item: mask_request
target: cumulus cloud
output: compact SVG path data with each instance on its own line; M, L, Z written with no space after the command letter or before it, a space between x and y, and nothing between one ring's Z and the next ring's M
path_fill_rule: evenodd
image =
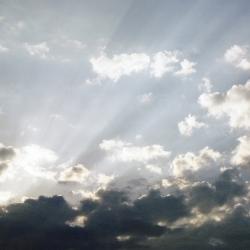
M164 51L162 52L158 52L152 56L152 58L150 66L150 72L153 77L157 78L161 78L165 73L174 71L176 63L180 62L179 61L178 56L178 52L176 51Z
M115 82L119 80L123 76L128 76L134 73L138 73L144 71L148 72L152 77L159 78L163 77L166 73L171 72L176 75L183 76L187 76L196 72L196 69L193 67L197 64L184 58L179 51L161 51L156 53L151 56L145 53L118 54L108 57L104 52L98 57L92 57L90 61L93 71L97 74L100 79L109 79ZM178 67L181 67L181 70L177 70Z
M72 165L71 162L64 162L59 164L58 160L58 156L53 150L37 145L33 144L17 148L7 147L0 143L0 180L3 185L8 183L11 189L7 191L11 193L13 199L18 200L22 195L26 195L29 188L37 183L39 186L39 190L47 190L46 184L51 185L58 191L51 191L54 192L65 193L67 183L76 189L72 191L84 189L84 192L94 192L100 188L105 189L114 178L115 176L111 174L107 175L99 171L91 170L87 169L83 164ZM67 198L73 202L79 202L80 195L77 197L68 195ZM15 187L21 185L18 189L18 192ZM4 198L5 201L10 199ZM13 187L12 183L16 183Z
M180 63L181 69L175 72L176 75L185 76L187 76L196 72L195 65L197 64L186 59L185 59Z
M43 59L48 59L49 55L50 49L48 46L47 42L40 42L42 43L34 44L25 43L24 46L28 53L32 56L37 56Z
M238 139L239 143L232 153L231 163L234 165L238 165L244 167L249 167L250 161L250 136L244 135L246 136L243 136Z
M58 158L57 154L53 151L49 149L35 144L32 144L16 149L16 156L13 162L11 163L17 168L21 169L34 177L50 179L53 179L56 173L55 168Z
M133 73L137 73L142 71L146 69L149 65L150 61L150 57L148 55L141 53L134 53L132 54L124 54L114 55L113 57L109 58L106 54L102 54L100 57L94 58L94 57L90 59L90 63L92 64L93 71L98 74L101 78L107 78L114 81L118 81L122 75L129 75Z
M239 68L243 70L250 70L250 57L248 49L248 47L244 46L234 45L228 49L225 53L224 55L225 61L231 64L237 68Z
M178 123L178 128L180 133L185 136L191 136L193 133L194 129L198 129L206 126L206 124L197 120L196 116L189 114L184 120Z
M162 170L159 166L152 164L148 164L144 167L146 167L146 169L153 173L158 174L162 174Z
M170 152L165 150L162 146L157 144L145 146L136 146L131 143L122 141L120 140L112 139L114 140L103 140L99 145L101 149L105 151L108 155L108 156L111 161L130 162L134 162L147 163L154 160L165 158L165 159L169 157L170 156Z
M250 81L248 81L243 85L234 85L225 93L216 92L208 93L204 93L200 96L198 101L202 107L206 108L209 114L217 118L219 118L225 115L229 118L229 123L232 128L239 128L250 129Z
M207 177L214 173L213 168L217 165L218 167L218 162L222 157L222 156L219 152L212 149L208 147L205 147L198 152L198 154L194 154L193 152L188 152L184 154L181 154L175 157L172 163L172 171L174 176L177 177L181 177L194 178L201 175Z

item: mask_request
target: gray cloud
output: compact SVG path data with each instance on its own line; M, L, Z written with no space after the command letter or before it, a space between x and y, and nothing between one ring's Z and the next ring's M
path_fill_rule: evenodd
M228 204L236 197L243 197L246 193L245 185L241 181L239 174L236 169L230 169L223 172L212 185L201 184L191 186L188 192L182 191L182 195L163 195L157 190L153 190L141 197L131 200L125 191L101 190L97 193L98 199L84 199L78 209L72 209L61 196L47 197L40 197L36 200L30 198L23 203L9 205L2 210L0 219L1 245L8 249L13 249L17 247L24 249L30 244L37 249L52 249L59 248L63 250L70 246L79 249L98 249L102 248L113 249L137 249L144 248L161 250L169 246L173 249L193 249L210 249L215 246L224 249L233 249L244 246L248 248L249 244L245 234L250 227L250 222L244 204L235 204L227 214L218 221L208 220L201 224L195 225L191 223L193 218L192 213L193 208L198 207L201 213L209 213L212 208ZM69 223L80 216L86 217L80 226ZM177 228L176 222L186 219L186 224L180 224ZM28 235L29 241L25 240ZM241 234L241 238L236 237ZM240 226L244 223L244 227Z

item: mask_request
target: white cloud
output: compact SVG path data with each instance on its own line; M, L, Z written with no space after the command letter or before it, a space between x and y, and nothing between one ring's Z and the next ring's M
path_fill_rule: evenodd
M241 128L250 129L250 80L244 85L234 85L225 93L214 92L210 93L204 93L200 96L198 101L202 107L206 108L209 114L217 118L219 118L225 115L229 117L229 123L232 128Z
M148 104L152 102L153 98L153 95L150 91L149 93L145 93L139 96L138 97L139 102L142 104Z
M35 178L41 178L53 180L56 173L56 162L58 158L55 152L49 149L40 146L38 145L33 144L19 148L5 147L4 148L0 144L0 171L2 167L2 172L0 180L2 182L9 180L31 177L30 178L33 182ZM5 158L2 156L5 155Z
M150 57L147 55L142 53L124 54L115 55L111 58L110 58L104 53L99 57L90 59L90 63L92 64L93 71L98 74L101 78L108 78L114 81L118 81L122 75L130 75L133 73L137 73L146 69L149 65L150 61Z
M113 175L108 175L100 173L98 173L96 177L97 178L96 182L100 187L104 189L113 179L114 181L115 176Z
M112 57L108 57L104 52L98 57L92 57L90 61L93 71L97 74L100 79L109 79L115 82L119 80L123 76L128 76L134 73L145 71L155 78L160 78L168 72L171 72L176 75L182 76L186 76L196 72L196 69L193 67L197 64L186 59L184 59L181 53L177 51L161 51L156 53L151 56L144 53L121 54L113 55ZM177 67L181 67L181 69L177 71ZM87 83L91 83L90 79Z
M162 170L159 166L152 164L147 164L145 167L146 169L153 173L160 174L162 174Z
M72 195L78 197L78 200L89 199L96 200L100 199L99 198L96 192L98 192L99 189L96 189L96 191L88 191L85 189L81 189L79 190L74 190L72 191Z
M184 120L178 123L178 128L180 133L185 136L191 136L193 133L194 129L198 129L206 126L206 124L202 122L197 121L197 117L190 114L189 114Z
M250 136L245 136L247 135L243 136L238 139L239 143L235 149L233 150L232 154L231 163L234 165L246 166L248 167L250 163Z
M185 154L181 154L176 157L175 158L172 163L172 167L173 175L176 177L192 177L197 173L204 170L209 172L210 170L211 172L211 167L214 167L215 163L222 157L220 153L208 147L205 147L196 154L192 152L188 152Z
M81 164L76 165L72 165L70 161L59 164L58 157L55 152L42 146L33 144L17 148L8 147L0 144L0 173L2 169L0 177L0 182L9 185L11 193L15 194L15 199L27 194L26 192L29 192L31 186L35 185L39 185L39 190L47 189L46 183L53 185L57 183L73 183L78 185L78 188L83 188L87 192L93 192L99 189L105 189L110 182L114 179L115 175L107 175L98 171L88 169ZM0 197L0 202L8 202L10 198L9 193L4 193L1 201ZM57 193L60 189L64 193L65 188L60 185L56 187ZM37 190L34 191L36 194Z
M197 64L186 59L185 59L180 63L181 69L175 72L176 75L185 76L187 76L196 72L196 69L193 67Z
M0 191L0 207L1 205L5 205L7 204L12 200L14 196L11 192L7 191Z
M162 51L164 52L159 52L153 55L152 60L150 66L150 74L156 78L161 78L165 73L174 71L174 65L179 62L179 59L177 58L178 54L178 52L174 51Z
M49 179L53 179L55 174L54 168L55 168L56 161L58 160L58 157L55 152L49 149L40 146L35 144L30 144L32 145L25 146L18 149L16 149L16 156L13 161L12 164L13 165L17 168L19 168L33 176L36 177L44 178Z
M120 140L103 140L99 145L101 149L108 153L109 158L111 161L130 162L134 162L147 163L151 161L163 158L167 158L169 157L171 153L169 151L165 151L163 147L161 145L153 144L155 145L143 146L134 146L132 143L124 142Z
M201 79L203 80L202 81L200 85L199 86L199 90L203 92L211 92L213 85L211 83L210 79L205 77Z
M48 59L49 55L50 49L47 44L46 42L44 42L37 44L32 44L34 45L27 43L25 43L24 46L28 53L32 56L37 56L43 59Z
M225 61L232 64L234 66L243 70L250 70L250 58L249 54L248 49L245 45L245 47L237 45L234 45L231 47L225 52L224 57Z

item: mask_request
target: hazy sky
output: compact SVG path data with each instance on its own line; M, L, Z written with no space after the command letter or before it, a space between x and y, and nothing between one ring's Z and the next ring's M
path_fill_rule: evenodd
M101 249L135 249L147 247L154 249L205 249L250 249L248 240L250 229L249 209L250 121L250 2L246 0L233 1L219 0L156 1L150 0L50 0L0 0L0 205L10 209L8 220L12 220L12 204L17 203L13 213L27 209L27 214L19 216L25 221L36 207L45 217L62 206L62 214L68 213L68 217L59 216L58 221L47 222L52 231L62 222L64 230L83 230L82 234L98 239L96 245L91 241L78 240L75 231L72 243L59 245L43 245L34 238L31 245L36 249ZM23 248L28 249L21 231L14 236L8 233L0 216L0 233L4 231L6 236L0 243L8 249L18 249L9 244L13 236L21 240ZM241 226L234 224L235 220L242 221L248 226L243 232ZM113 220L115 221L112 229L103 230ZM112 215L107 214L106 207L117 212ZM238 241L230 236L230 232L242 238ZM101 233L110 239L104 243ZM196 238L185 244L186 237ZM224 235L218 228L226 227ZM128 223L126 229L118 223ZM19 222L27 230L25 222ZM180 239L180 244L174 243L176 239ZM37 220L32 227L37 228ZM202 234L197 240L197 232ZM70 208L77 205L77 210ZM15 229L16 223L10 225Z

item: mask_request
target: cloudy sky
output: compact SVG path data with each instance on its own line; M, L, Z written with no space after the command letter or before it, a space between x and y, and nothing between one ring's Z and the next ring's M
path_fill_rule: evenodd
M195 249L250 249L250 31L250 2L246 0L207 0L167 1L139 0L54 0L0 0L0 235L0 248L9 250L24 249L48 250L115 249L168 249L172 250Z

